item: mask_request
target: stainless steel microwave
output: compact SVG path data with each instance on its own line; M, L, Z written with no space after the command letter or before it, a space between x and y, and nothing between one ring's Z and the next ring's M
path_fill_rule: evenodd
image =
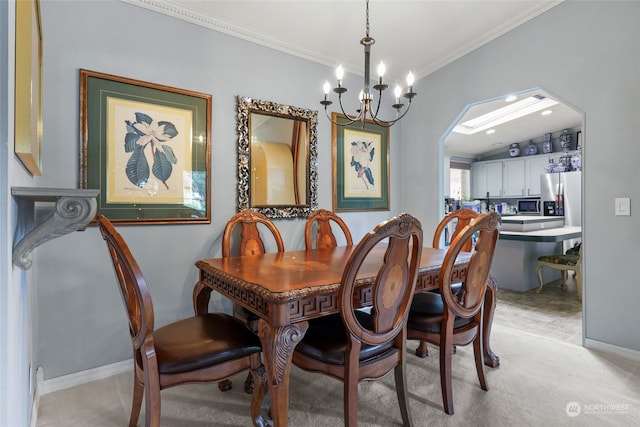
M526 199L522 200L518 200L517 208L518 214L525 215L540 215L541 213L540 207L541 208L539 199Z

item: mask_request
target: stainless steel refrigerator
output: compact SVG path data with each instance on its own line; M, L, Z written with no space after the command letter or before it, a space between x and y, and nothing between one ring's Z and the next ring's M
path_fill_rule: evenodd
M543 211L542 215L555 215L564 216L564 226L581 226L581 171L575 171L573 172L549 173L541 175L541 203ZM575 240L566 241L564 247L565 250L577 243L580 239Z

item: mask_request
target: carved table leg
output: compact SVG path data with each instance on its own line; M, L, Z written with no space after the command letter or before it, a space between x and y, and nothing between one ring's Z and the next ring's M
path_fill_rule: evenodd
M483 326L484 360L485 365L492 367L497 367L500 363L500 359L491 349L490 341L491 329L494 316L498 290L494 276L489 276L488 283L483 310Z
M260 318L258 325L258 332L261 342L269 389L271 406L271 413L274 427L280 427L287 426L288 421L289 397L289 378L293 351L298 342L302 339L308 327L308 321L282 326L273 326Z
M253 392L251 407L251 412L252 422L254 427L269 427L269 423L261 414L262 404L267 391L267 383L264 365L260 363L258 367L251 369L250 374L253 379L253 384L255 384L255 388Z

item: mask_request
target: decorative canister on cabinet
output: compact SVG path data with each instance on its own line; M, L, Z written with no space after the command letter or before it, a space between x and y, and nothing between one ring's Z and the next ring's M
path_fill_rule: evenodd
M571 166L573 170L577 171L581 171L581 147L582 146L578 145L577 150L571 158Z
M570 171L571 169L571 161L572 163L571 155L568 151L568 148L563 148L563 150L562 154L559 159L559 164L565 167L565 171Z
M525 146L525 155L530 156L528 155L533 155L537 154L538 148L534 145L533 140L530 140L527 146Z
M509 153L511 157L519 157L521 153L521 149L519 144L517 143L511 143L510 146Z
M562 134L559 137L561 145L563 150L567 149L568 150L570 149L571 139L572 141L572 136L568 131L567 129L564 129Z
M552 152L552 144L551 139L552 133L548 133L544 135L544 140L542 146L543 152L544 154L548 154Z
M547 167L546 168L546 173L551 173L555 172L555 168L556 166L553 158L549 158L549 162Z

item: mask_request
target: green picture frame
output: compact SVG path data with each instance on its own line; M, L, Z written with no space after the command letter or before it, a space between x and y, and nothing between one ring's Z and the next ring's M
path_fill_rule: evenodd
M346 211L389 210L389 129L376 124L372 121L367 120L364 124L360 121L349 124L346 116L338 113L332 113L332 133L333 211Z
M80 76L81 143L80 148L80 188L99 189L97 212L120 224L142 224L211 223L210 183L211 125L212 95L81 69Z

